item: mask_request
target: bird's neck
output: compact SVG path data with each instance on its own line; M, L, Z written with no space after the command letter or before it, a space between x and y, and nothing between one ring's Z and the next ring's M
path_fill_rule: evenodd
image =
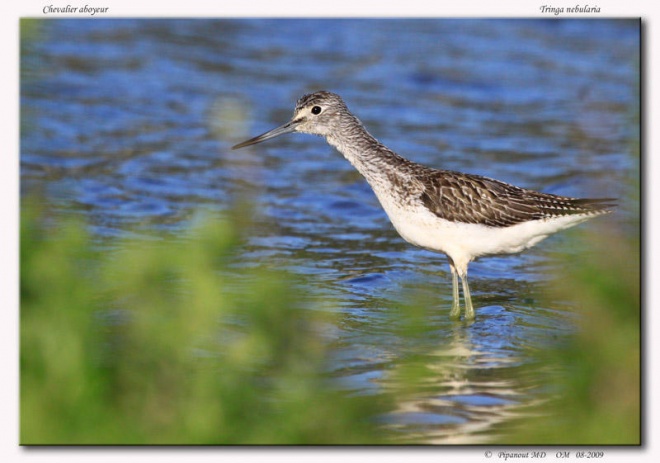
M389 149L381 143L368 132L357 118L351 116L342 122L343 128L326 136L327 143L335 147L371 184L374 177L381 177L389 171L411 164L412 163Z

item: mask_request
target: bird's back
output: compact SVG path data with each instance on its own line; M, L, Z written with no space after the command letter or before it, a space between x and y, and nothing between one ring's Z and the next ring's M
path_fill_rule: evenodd
M575 198L543 193L519 187L500 181L477 175L443 170L428 169L416 176L423 188L420 194L420 199L426 208L440 218L454 222L486 225L492 227L506 227L529 221L544 220L568 216L596 216L610 212L615 205L615 200L608 198Z

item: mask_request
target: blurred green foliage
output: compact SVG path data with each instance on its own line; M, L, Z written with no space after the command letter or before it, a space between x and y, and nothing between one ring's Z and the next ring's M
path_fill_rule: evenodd
M241 266L240 249L248 224L238 215L223 219L207 216L178 237L153 234L95 242L75 213L54 214L53 209L25 200L21 210L20 443L25 444L370 444L424 442L424 433L402 434L380 418L393 411L438 395L438 379L458 368L450 355L434 360L433 353L451 345L452 339L437 340L437 317L447 320L432 301L414 298L392 311L393 333L408 346L387 372L385 390L371 395L338 390L329 375L334 333L342 321L320 301L306 294L303 278L263 265L258 268ZM519 417L493 429L494 444L637 444L640 440L640 285L638 244L616 235L590 243L597 251L584 254L583 261L567 266L554 298L565 298L576 304L578 330L545 351L530 348L523 374L533 374L548 385L544 403L517 408ZM455 325L455 334L469 335L470 326Z
M545 402L528 410L529 416L520 423L504 438L508 443L521 444L600 445L641 445L641 322L640 251L639 241L614 233L605 233L589 243L592 250L578 262L567 262L564 273L556 282L555 298L569 298L576 306L578 331L561 345L547 352L537 353L539 364L552 367L551 374L547 374L549 397Z
M54 218L30 201L22 207L21 236L21 337L20 378L21 444L349 444L383 442L383 431L370 419L384 406L374 397L352 397L331 390L323 371L327 366L324 333L333 323L332 315L305 301L293 276L277 270L240 268L240 256L235 255L241 232L233 220L205 219L184 238L163 239L156 236L126 239L112 244L112 252L103 253L91 240L83 223L71 218Z

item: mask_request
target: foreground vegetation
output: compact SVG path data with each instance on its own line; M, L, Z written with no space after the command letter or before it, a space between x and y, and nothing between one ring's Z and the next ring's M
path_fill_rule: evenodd
M337 390L327 376L330 339L338 322L332 311L306 296L299 278L266 265L257 269L240 266L241 238L245 232L239 217L223 220L209 216L180 237L144 236L94 243L86 225L69 214L57 215L28 201L23 205L21 225L20 436L21 444L371 444L404 442L377 419L395 408L395 402L420 391L439 373L424 364L429 344L422 341L429 329L424 308L411 306L399 314L402 328L397 336L419 338L419 355L411 354L391 372L390 392L359 396ZM569 342L542 353L542 363L560 374L551 378L549 400L500 431L500 443L633 444L640 442L639 325L639 269L635 247L625 247L624 240L614 240L582 265L573 265L560 289L579 301L583 324Z
M49 223L34 205L24 207L21 244L21 444L212 444L380 443L383 439L369 419L377 412L375 398L343 396L329 389L322 373L325 363L324 330L333 323L328 313L306 304L291 275L267 270L234 269L229 277L222 273L238 261L234 254L239 237L236 228L222 220L207 220L183 239L136 238L123 241L109 254L95 249L82 223L69 219Z
M567 263L564 274L557 281L553 297L571 299L580 311L577 333L560 346L547 352L537 353L544 363L557 367L549 388L554 392L546 402L528 411L540 417L535 420L521 420L508 435L507 442L522 444L607 445L638 445L642 443L641 424L641 302L639 241L631 242L615 233L607 234L591 244L595 249L585 261Z

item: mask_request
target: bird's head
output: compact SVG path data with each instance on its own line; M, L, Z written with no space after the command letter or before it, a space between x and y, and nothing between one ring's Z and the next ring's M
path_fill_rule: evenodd
M315 93L304 95L298 101L295 108L293 118L287 123L251 139L233 146L232 149L237 149L262 142L287 133L296 132L312 134L325 137L338 130L342 120L342 116L346 114L350 115L345 104L339 95L325 91L320 91Z

